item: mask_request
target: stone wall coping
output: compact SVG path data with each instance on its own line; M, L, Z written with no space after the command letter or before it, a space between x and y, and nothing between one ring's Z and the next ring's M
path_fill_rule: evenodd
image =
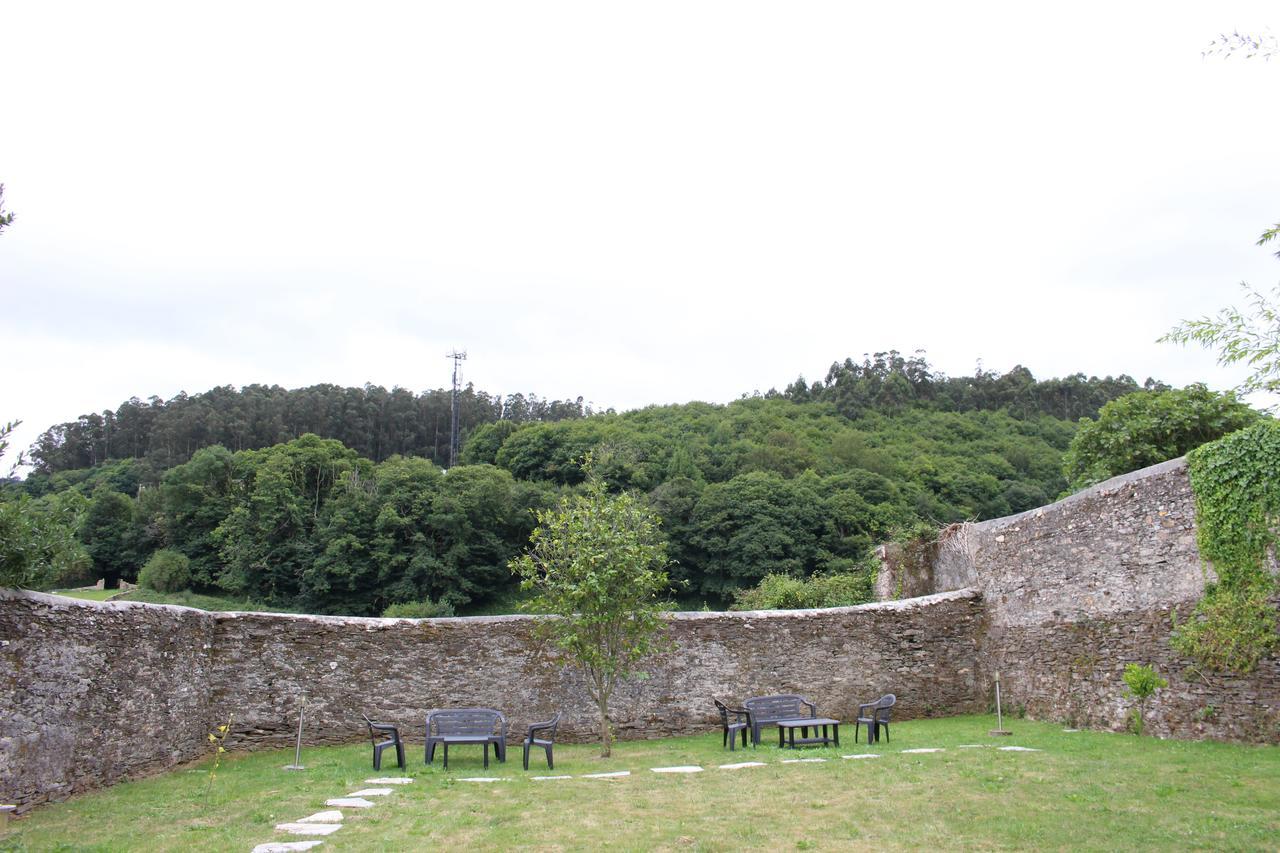
M140 608L158 608L169 611L184 612L209 616L216 615L211 612L187 606L126 601L102 601L81 599L24 589L0 588L0 600L29 600L55 607L82 607L91 609L123 611Z
M1186 469L1187 465L1186 456L1180 457L1120 475L1094 485L1053 503L1017 514L973 523L971 529L984 532L995 531L1011 526L1015 526L1022 521L1055 513L1076 504L1098 496L1106 496L1134 483L1151 478Z
M153 608L204 615L219 621L249 618L264 618L333 625L361 625L370 630L393 627L398 624L434 623L491 624L509 622L534 621L543 617L531 614L455 617L440 617L424 619L367 617L246 611L207 611L186 606L124 601L101 601L77 599L33 591L0 588L0 600L29 600L55 607L83 607L102 610L124 610L140 608ZM829 614L900 611L953 601L979 599L982 594L977 588L965 588L921 597L841 607L786 610L726 611L677 611L664 613L663 618L675 622L691 622L718 619L752 620L806 618Z

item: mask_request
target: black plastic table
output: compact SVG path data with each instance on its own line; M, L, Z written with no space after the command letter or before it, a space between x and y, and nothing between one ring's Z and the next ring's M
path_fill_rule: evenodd
M779 746L795 749L799 745L828 744L839 745L839 720L816 717L814 718L800 718L781 720L776 723L779 731ZM808 737L808 728L814 728L814 737ZM796 729L802 729L802 737L796 739ZM828 726L833 730L828 738ZM819 726L822 734L818 736Z

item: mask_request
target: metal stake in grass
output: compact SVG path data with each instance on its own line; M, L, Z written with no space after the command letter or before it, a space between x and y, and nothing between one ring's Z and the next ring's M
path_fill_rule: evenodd
M307 698L304 692L300 698L298 730L296 739L295 756L295 762L282 768L288 770L304 770L305 768L300 761L300 756L303 733L303 719ZM330 661L328 665L330 670L315 681L319 682L336 672L339 665L337 661Z
M998 671L995 675L995 683L997 714L997 729L989 731L989 735L994 736L1010 736L1012 732L1003 728L1002 718L1001 697L1000 677Z
M285 766L283 769L288 770L304 770L305 768L300 762L300 754L303 730L303 719L306 701L306 697L303 695L299 709L299 719L295 753L295 760L293 764Z

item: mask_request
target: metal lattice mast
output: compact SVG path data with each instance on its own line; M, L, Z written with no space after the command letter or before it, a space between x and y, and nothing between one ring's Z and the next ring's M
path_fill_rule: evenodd
M453 360L451 411L451 438L449 460L449 467L453 468L456 464L460 448L459 376L460 370L460 362L467 359L466 351L452 350L446 357Z

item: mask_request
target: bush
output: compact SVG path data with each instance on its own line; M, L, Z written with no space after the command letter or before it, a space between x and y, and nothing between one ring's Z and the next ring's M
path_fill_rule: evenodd
M140 585L158 592L170 593L188 589L192 581L189 558L180 552L170 549L161 549L152 556L139 572L138 580Z
M447 601L434 601L428 598L420 601L396 603L387 607L381 615L385 618L428 618L451 617L455 615L454 606Z
M768 574L757 586L736 592L732 610L801 609L845 606L864 603L871 599L871 579L867 573L832 573L803 579L781 574Z
M1143 732L1146 700L1157 690L1168 686L1168 681L1159 676L1153 667L1132 663L1128 663L1123 673L1123 679L1128 689L1128 694L1139 701L1132 714L1132 726L1136 734L1140 736Z

